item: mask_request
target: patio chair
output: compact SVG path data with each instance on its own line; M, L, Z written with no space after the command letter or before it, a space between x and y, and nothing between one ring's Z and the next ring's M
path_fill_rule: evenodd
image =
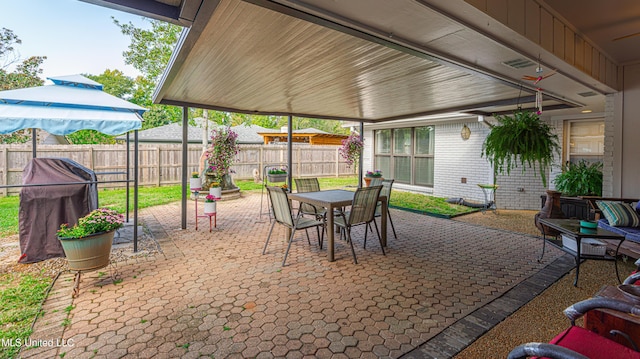
M283 225L291 230L291 234L283 261L282 266L285 266L287 257L297 229L305 229L313 227L322 227L322 233L318 239L321 248L322 238L324 236L325 222L309 218L302 217L300 213L294 218L292 214L290 203L287 196L287 192L282 187L273 187L269 186L267 189L271 203L271 207L274 214L274 220L271 226L262 254L265 254L273 229L276 223ZM307 237L309 244L311 244L308 234Z
M390 222L393 233L395 239L397 239L397 235L391 216L389 209L390 198L392 187L394 181L393 179L385 180L387 179L381 181L382 189L379 196L386 196L387 200L387 215ZM378 202L376 208L375 217L382 217L382 208L381 210L382 203ZM374 220L373 222L378 232L377 224ZM369 223L368 228L372 231L370 224ZM366 249L366 240L364 245Z
M383 179L378 177L374 177L370 179L369 187L382 185L383 181Z
M320 186L317 178L295 178L294 180L296 185L297 193L309 192L313 192L320 191ZM313 216L317 220L325 220L326 212L325 208L318 208L313 205L305 203L301 203L298 212L304 215L309 215ZM318 235L319 237L319 229L317 226Z
M557 336L549 343L529 343L518 346L509 353L508 359L518 359L533 356L555 359L583 359L587 358L594 359L612 359L616 358L635 359L640 358L640 354L633 342L629 342L630 348L584 328L575 326L575 321L591 310L601 308L640 316L640 306L635 306L629 302L604 297L602 298L592 298L574 304L566 309L563 313L571 320L571 326ZM616 332L627 339L631 339L625 333Z
M357 260L351 236L351 229L356 226L361 225L365 225L365 243L367 236L367 229L366 225L373 221L376 207L382 186L373 186L369 187L358 188L355 193L352 203L350 211L346 212L338 212L335 217L334 224L340 227L341 231L345 233L347 241L350 244L355 264L357 264ZM376 225L376 229L383 254L386 255L382 243L381 238Z

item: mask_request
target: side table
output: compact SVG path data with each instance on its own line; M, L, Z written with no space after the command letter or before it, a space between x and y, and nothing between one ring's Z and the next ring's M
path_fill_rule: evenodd
M619 234L608 231L602 228L590 229L580 227L580 220L574 219L558 219L546 218L544 219L539 219L539 223L550 228L555 230L560 233L571 238L576 241L576 251L564 246L561 240L559 240L554 236L548 237L546 232L543 231L542 252L538 260L539 263L544 256L546 243L548 243L575 257L576 269L574 284L577 287L581 261L586 259L614 261L615 272L618 280L621 284L620 276L618 271L617 258L619 247L625 241L625 237ZM620 241L613 256L606 254L602 256L581 253L581 243L583 238L607 239Z
M629 342L623 336L610 334L610 331L614 329L626 334L637 342L640 337L640 317L605 309L590 310L585 316L584 321L584 327L589 330L618 343L633 349ZM610 298L628 301L616 286L605 285L595 295L595 297L601 297Z
M198 230L198 218L207 218L208 216L209 222L209 231L212 232L212 216L213 218L213 227L217 229L217 210L213 213L204 213L204 215L199 215L198 212L198 206L199 190L193 190L195 199L195 229Z
M486 210L492 210L495 214L497 210L495 200L495 192L499 185L491 184L476 184L482 189L484 196L484 203L482 209L482 213L486 213Z

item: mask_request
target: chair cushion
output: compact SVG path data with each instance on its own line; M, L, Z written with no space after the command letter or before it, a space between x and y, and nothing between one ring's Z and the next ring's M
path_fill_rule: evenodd
M620 344L581 327L573 326L564 331L549 342L572 350L586 356L591 359L640 359L640 353Z
M597 201L596 203L611 226L630 227L636 227L640 226L640 220L634 208L631 207L628 203L607 201Z
M612 232L624 235L626 240L640 243L640 227L617 227L611 226L606 218L603 218L598 221L598 227L608 230Z

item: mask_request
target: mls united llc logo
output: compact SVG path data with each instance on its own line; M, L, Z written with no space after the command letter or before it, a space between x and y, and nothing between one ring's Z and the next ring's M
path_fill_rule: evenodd
M46 340L40 339L22 338L8 339L2 338L0 341L1 346L6 347L19 347L23 346L28 347L74 347L74 339L52 339Z

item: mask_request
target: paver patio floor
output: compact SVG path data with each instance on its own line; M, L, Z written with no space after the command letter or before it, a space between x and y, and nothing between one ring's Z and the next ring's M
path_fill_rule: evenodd
M218 202L218 228L210 233L204 219L200 219L200 230L194 230L193 202L189 201L188 229L180 230L180 203L143 209L141 220L160 244L163 253L152 258L134 260L117 265L122 281L116 284L96 271L83 274L79 296L72 300L70 296L70 273L62 274L44 306L51 309L36 324L35 339L64 339L68 345L22 350L21 357L51 357L65 353L66 358L174 358L178 357L253 358L287 357L348 358L399 357L407 353L411 357L429 357L430 351L457 346L446 342L452 335L442 337L448 327L462 344L469 335L466 330L455 329L454 323L471 330L493 326L500 318L501 298L508 306L514 304L503 295L537 273L544 273L563 253L551 248L541 263L536 261L541 245L535 237L391 209L398 239L389 230L387 255L383 257L374 234L364 250L362 228L352 232L359 264L353 264L348 244L336 239L336 262L328 262L325 248L319 250L314 231L310 231L311 246L301 231L293 244L286 267L280 267L285 249L285 229L277 225L266 255L261 253L270 225L266 215L259 216L260 195L247 195L241 199ZM62 327L53 315L72 304L68 325ZM543 290L534 284L528 287L529 293ZM543 282L554 282L553 275L543 275ZM432 341L439 333L443 344Z

